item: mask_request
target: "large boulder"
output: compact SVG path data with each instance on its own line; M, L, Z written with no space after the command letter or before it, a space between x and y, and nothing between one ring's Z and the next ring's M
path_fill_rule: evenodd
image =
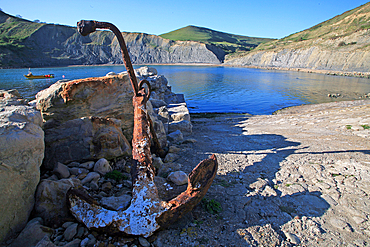
M45 129L54 128L65 122L84 117L90 117L115 118L121 120L121 126L127 135L132 134L133 116L132 96L133 96L131 85L127 74L119 75L81 79L70 81L59 81L52 85L48 88L39 92L36 96L37 104L37 108L41 111L45 124Z
M16 90L8 91L0 90L0 192L0 200L1 204L0 209L1 220L0 229L0 242L6 238L18 232L24 228L34 205L34 195L40 179L40 168L44 155L44 133L42 129L42 118L40 112L30 106L21 98Z
M95 159L106 158L108 159L124 155L129 155L131 152L131 147L125 136L123 135L119 120L96 117L84 117L67 121L53 128L45 128L45 138L46 150L44 164L45 168L49 169L53 169L58 162L65 163L69 163L73 161L86 161Z
M41 218L37 217L29 221L26 226L19 235L11 244L9 247L33 247L37 245L43 238L47 238L46 239L50 238L53 232L53 229L43 226L43 221Z
M66 219L73 218L67 206L67 200L66 195L68 191L71 187L75 187L82 186L81 181L75 178L71 178L69 179L63 179L55 181L46 179L41 181L37 188L35 195L36 199L34 210L34 215L43 219L45 225L52 227L56 226L60 226Z
M48 169L53 169L57 162L66 163L74 161L82 162L86 160L97 159L104 157L108 159L128 154L132 151L128 147L128 140L132 140L133 126L133 109L132 100L133 94L131 84L127 73L122 73L118 75L112 73L104 77L82 79L71 81L59 81L36 95L37 107L42 113L44 121L45 141L46 148L44 166ZM164 101L175 95L171 92L166 79L162 76L158 76L154 69L144 68L137 72L139 81L145 78L150 82L152 90L151 99ZM161 121L157 119L150 102L148 102L147 108L162 147L167 145L165 130Z
M168 129L169 133L175 132L175 131L179 130L183 133L188 134L192 132L192 127L189 110L188 109L186 103L180 103L176 104L169 104L168 106L169 122Z

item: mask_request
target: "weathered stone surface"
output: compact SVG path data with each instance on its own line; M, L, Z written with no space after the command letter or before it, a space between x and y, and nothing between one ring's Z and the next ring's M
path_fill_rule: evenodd
M149 116L153 124L153 128L155 132L159 143L162 148L167 146L167 141L166 130L165 130L163 122L159 119L158 120L158 116L154 111L151 103L150 100L147 104L147 110L149 114Z
M26 225L29 216L34 204L34 194L40 178L39 166L40 168L44 155L44 133L41 128L42 120L40 112L29 106L21 99L16 90L4 91L0 89L0 192L0 199L1 203L0 210L1 219L0 232L0 242L7 237L21 230Z
M66 192L72 187L76 187L81 185L80 180L76 179L62 179L57 181L45 180L41 181L37 188L36 195L35 194L36 199L34 211L36 216L43 218L45 225L50 226L56 225L58 226L64 222L67 217L71 217L70 213L67 207Z
M70 172L67 166L59 162L57 162L56 166L54 168L53 173L58 176L58 178L62 179L63 178L68 178L70 176Z
M179 130L177 130L167 135L168 138L171 142L176 143L182 142L184 138L182 132Z
M167 177L171 172L180 170L181 168L181 164L177 163L164 163L158 171L158 176Z
M174 161L178 159L179 157L177 154L173 153L167 153L166 157L165 155L164 161L165 163L169 163Z
M58 246L54 244L50 239L50 237L46 236L45 236L34 246L37 247L55 247Z
M150 247L151 245L145 238L141 237L138 238L138 239L141 246L146 247Z
M40 218L35 218L30 221L27 224L18 237L14 240L10 246L11 247L32 247L34 246L45 237L50 237L53 232L53 229L46 227L42 225L42 219Z
M192 125L190 121L186 120L182 120L180 121L173 121L169 123L168 131L171 133L177 130L179 130L183 133L191 133L192 131Z
M185 172L181 171L174 171L176 172L171 172L167 178L169 180L177 185L183 185L188 183L188 176Z
M95 163L92 161L87 161L89 162L85 162L79 165L81 166L78 167L87 169L89 170L93 168Z
M148 78L146 77L157 75L157 70L155 68L151 67L143 66L145 67L143 67L136 69L135 68L135 73L136 77L141 77Z
M130 153L128 140L132 139L133 123L132 89L127 73L97 78L90 78L71 81L59 81L36 95L37 107L42 113L43 119L46 121L44 125L45 134L46 154L44 164L46 168L52 169L56 162L66 163L74 161L83 161L100 158L112 158ZM166 77L156 75L151 68L143 67L137 80L147 79L152 87L151 99L163 102L178 102L178 96L170 91ZM149 100L147 108L159 141L163 148L166 144L166 132L162 122L157 117Z
M86 118L82 118L70 120L52 128L45 128L45 141L46 149L44 162L44 166L48 169L52 169L56 162L67 163L73 161L82 161L105 157L106 158L111 158L124 155L129 155L131 152L131 148L129 143L123 134L121 129L115 120L111 119L92 117Z
M113 170L109 163L105 158L102 158L100 159L95 163L94 168L94 172L97 172L101 174L102 175L104 175L109 172Z
M172 121L180 121L185 120L190 121L190 116L189 111L187 107L186 103L181 103L177 104L170 104L168 107L168 112Z
M71 225L67 227L63 235L64 235L65 240L67 241L71 241L73 238L77 233L78 223L72 223Z
M100 179L100 174L97 172L92 172L88 173L84 179L82 179L81 183L83 184L88 183L92 181L96 181Z
M101 205L107 208L118 211L119 210L125 210L130 204L132 197L133 196L125 195L124 193L124 195L117 197L103 197L101 201Z

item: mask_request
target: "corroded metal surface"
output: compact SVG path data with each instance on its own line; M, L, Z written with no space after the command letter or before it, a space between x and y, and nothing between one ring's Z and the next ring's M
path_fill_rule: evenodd
M133 158L132 171L133 184L131 205L124 211L116 211L105 209L87 195L83 191L74 189L69 191L68 195L70 210L75 217L86 225L90 229L100 230L111 233L119 232L124 234L148 237L161 227L169 225L188 212L202 199L208 190L217 172L217 160L214 155L209 159L203 161L189 174L189 178L187 190L168 202L163 201L159 198L157 189L154 180L155 173L152 163L152 159L150 147L152 138L156 139L151 129L149 116L146 108L146 104L150 96L150 85L148 81L143 80L138 84L134 73L122 35L113 24L93 21L82 21L78 23L78 30L82 35L86 35L96 30L96 28L107 28L113 31L116 35L120 43L124 60L134 92L133 102L134 110L134 130L132 144L132 154ZM145 83L148 87L147 92L143 86Z

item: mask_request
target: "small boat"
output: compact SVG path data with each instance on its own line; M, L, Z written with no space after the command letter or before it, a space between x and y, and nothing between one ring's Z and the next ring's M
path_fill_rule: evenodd
M26 75L23 75L28 79L41 79L54 78L54 74L38 75L33 75L31 72Z

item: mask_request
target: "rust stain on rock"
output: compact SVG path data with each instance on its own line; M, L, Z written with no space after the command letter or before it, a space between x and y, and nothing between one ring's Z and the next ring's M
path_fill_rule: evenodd
M89 90L91 96L91 91L109 90L105 93L113 93L114 91L114 87L109 87L112 85L117 83L117 80L122 79L123 75L117 75L119 76L111 77L94 77L82 79L75 80L65 83L63 90L60 95L64 100L64 102L67 102L77 98L80 98L78 94L79 93L85 88Z

